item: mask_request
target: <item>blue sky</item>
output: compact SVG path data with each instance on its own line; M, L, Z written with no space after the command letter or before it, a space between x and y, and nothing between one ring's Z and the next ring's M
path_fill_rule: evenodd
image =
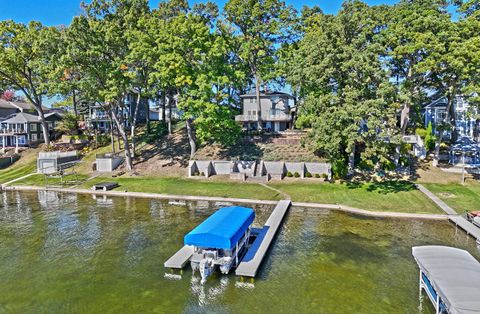
M26 23L32 20L36 20L48 25L57 25L61 24L68 25L72 19L73 16L77 15L81 12L80 7L80 0L0 0L0 20L12 19L18 22L22 22ZM285 0L290 4L299 9L305 5L309 6L318 5L327 13L333 13L337 12L342 2L341 0ZM398 0L366 0L366 2L372 5L383 4L395 4ZM157 7L159 0L149 0L152 7ZM227 0L213 0L221 7Z

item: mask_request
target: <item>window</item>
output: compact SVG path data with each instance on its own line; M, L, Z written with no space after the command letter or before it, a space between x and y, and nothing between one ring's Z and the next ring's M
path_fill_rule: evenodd
M38 140L37 135L38 134L32 133L30 137L31 137L31 141L37 141Z
M48 122L48 128L49 130L53 130L54 126L54 123L52 122Z
M21 144L25 144L26 140L25 142L25 136L20 136L18 139L18 143Z
M34 132L38 131L37 130L37 124L35 123L30 123L30 130Z

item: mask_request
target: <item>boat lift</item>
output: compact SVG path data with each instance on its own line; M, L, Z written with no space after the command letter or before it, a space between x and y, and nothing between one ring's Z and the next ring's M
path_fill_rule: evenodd
M227 274L231 268L236 267L236 275L243 277L255 277L280 225L291 204L290 200L285 200L278 203L263 228L250 228L255 216L253 209L241 207L227 207L219 210L185 236L183 247L164 263L165 268L182 270L189 261L193 271L199 270L202 277L202 283L219 266L222 273Z

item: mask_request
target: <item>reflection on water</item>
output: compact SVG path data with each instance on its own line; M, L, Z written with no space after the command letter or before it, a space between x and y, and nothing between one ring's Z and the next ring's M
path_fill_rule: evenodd
M8 192L0 195L0 312L54 312L71 313L138 312L289 313L293 312L304 313L320 312L327 313L429 313L433 310L426 300L421 301L418 291L418 271L411 255L412 245L437 244L452 245L467 249L479 258L478 251L473 240L446 222L410 220L374 219L323 210L295 208L291 210L255 282L243 281L233 275L223 276L218 273L212 276L205 285L201 285L199 274L193 275L188 268L182 273L163 269L163 262L182 246L183 236L212 213L214 209L228 204L201 201L184 203L155 200L41 192L33 193ZM257 213L256 226L261 226L269 215L271 207L255 206Z

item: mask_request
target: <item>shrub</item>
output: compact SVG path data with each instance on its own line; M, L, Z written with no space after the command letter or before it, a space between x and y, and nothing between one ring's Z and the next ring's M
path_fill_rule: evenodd
M294 176L296 178L300 177L300 175L297 171L296 173L295 171Z
M198 176L201 174L197 171L194 171L192 174L192 176Z
M316 173L315 176L315 178L320 178L321 177L320 174Z
M417 134L415 135L419 135L422 139L425 139L425 137L427 134L427 130L423 128L417 128L415 132Z
M432 124L433 123L429 122L426 132L425 139L425 149L426 147L427 151L431 151L436 148L435 147L436 138L434 134L433 133L433 129Z
M346 177L348 172L348 168L344 161L340 160L339 160L332 162L332 172L335 179L340 179Z
M395 163L389 160L387 160L382 163L382 167L381 168L386 171L393 171L397 168L396 167Z
M203 172L200 173L201 176L205 176L205 173Z
M107 145L111 143L111 139L109 135L103 134L102 135L98 135L96 138L97 145L100 147L106 146Z
M322 173L322 178L326 180L328 179L328 174L324 173L323 175ZM320 178L320 175L319 176Z
M312 174L310 172L306 172L305 177L310 178L312 178Z
M288 171L286 176L289 177L293 177L293 174L289 171Z
M358 165L358 168L362 170L369 171L373 170L374 166L372 161L370 160L361 160Z

